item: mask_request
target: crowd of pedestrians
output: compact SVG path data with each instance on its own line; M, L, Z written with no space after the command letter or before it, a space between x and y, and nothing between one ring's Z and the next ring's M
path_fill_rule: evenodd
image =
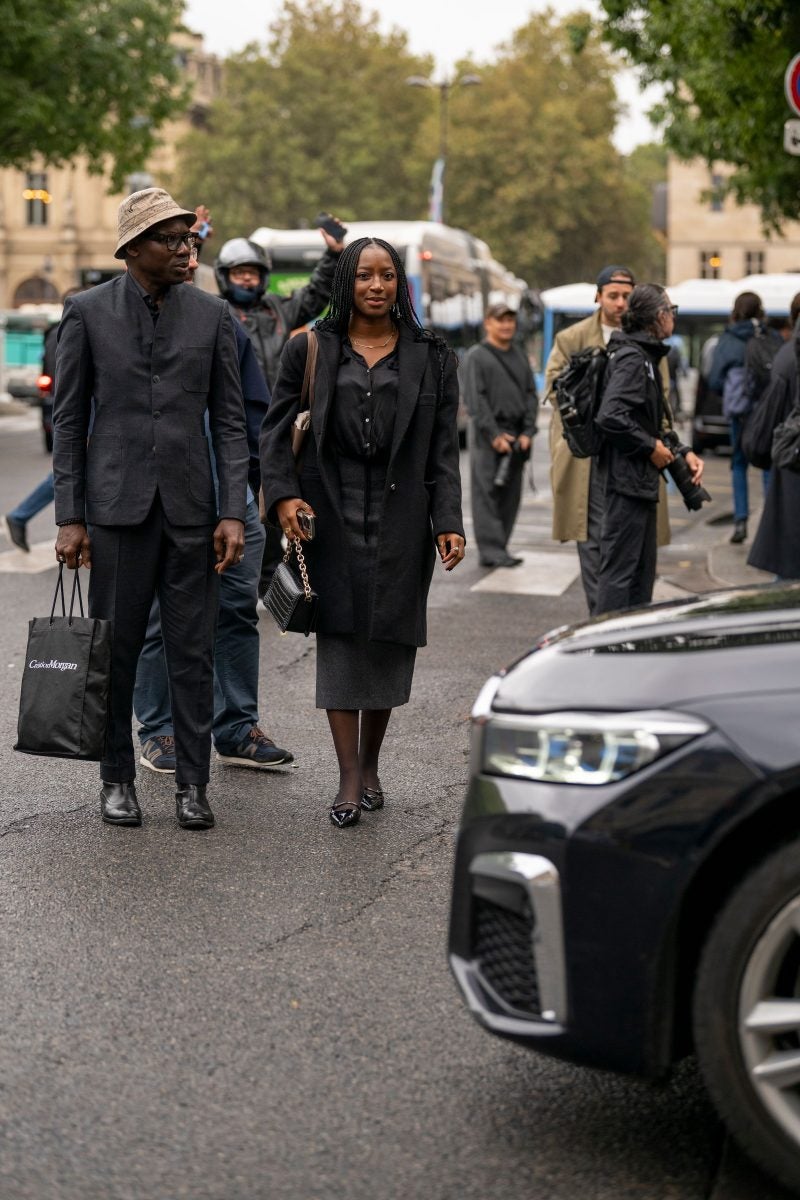
M185 829L209 829L215 820L207 794L212 743L223 764L261 770L293 765L293 756L262 729L259 702L260 657L258 599L265 597L285 545L298 551L318 593L316 705L326 711L340 775L328 809L333 825L346 829L385 803L379 758L393 709L409 700L417 648L426 643L426 605L436 554L447 572L464 560L457 416L461 396L468 410L472 514L477 556L484 569L509 569L524 561L509 549L537 424L539 401L528 356L517 340L517 315L503 302L486 308L483 340L458 361L443 339L422 328L411 304L402 260L390 243L367 237L350 243L321 228L326 247L307 285L286 298L269 292L271 261L261 246L242 236L224 243L215 261L219 300L191 286L210 221L207 209L183 209L161 188L147 188L120 204L115 255L126 268L109 283L67 294L58 334L47 338L45 367L54 380L54 473L5 517L12 542L27 552L26 526L33 513L55 498L58 561L73 569L90 566L89 613L113 621L112 682L105 752L100 766L102 819L112 825L139 826L142 818L135 786L136 766L175 777L176 818ZM681 455L692 484L699 487L704 464L675 434L673 407L681 361L674 333L676 311L662 286L637 283L629 268L611 264L597 274L596 312L557 335L545 369L545 399L549 404L554 540L577 543L583 589L592 616L651 601L658 546L670 540L663 473ZM705 383L722 394L733 447L734 543L746 540L749 502L742 430L756 403L785 413L797 397L797 343L766 324L759 296L744 292L736 301L730 325L704 357ZM781 578L800 578L800 545L795 531L799 483L790 471L764 471L765 507L749 561ZM564 435L554 388L577 354L592 349L603 355L604 375L594 414L599 450L578 458ZM295 432L303 414L309 419L299 451ZM130 726L138 718L138 757Z

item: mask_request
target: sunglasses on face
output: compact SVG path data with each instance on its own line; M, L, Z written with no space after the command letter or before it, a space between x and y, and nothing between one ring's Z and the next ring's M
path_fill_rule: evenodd
M181 245L185 244L191 252L197 248L201 240L197 234L187 232L174 234L158 233L147 235L146 240L157 242L165 246L168 251L172 253L178 250Z

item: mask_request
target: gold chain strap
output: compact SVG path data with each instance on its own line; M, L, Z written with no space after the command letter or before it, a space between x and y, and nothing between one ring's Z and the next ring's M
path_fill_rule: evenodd
M296 554L306 601L311 603L312 594L305 561L301 546L301 542L299 538L293 537L288 542L287 548L283 557L283 561L288 565L293 548Z

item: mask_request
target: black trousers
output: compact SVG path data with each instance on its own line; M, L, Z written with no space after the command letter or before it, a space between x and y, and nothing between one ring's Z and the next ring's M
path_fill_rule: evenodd
M513 455L508 481L503 488L494 488L494 481L500 457L486 437L470 425L469 434L471 474L471 500L473 527L481 564L486 565L496 564L508 557L507 545L515 523L521 500L525 463L519 454Z
M657 567L657 502L622 495L609 491L606 496L600 546L600 563L596 600L592 616L625 608L646 605L651 602Z
M600 564L600 551L603 520L605 509L605 479L596 459L591 459L587 517L587 537L585 542L576 542L580 565L582 582L590 615L597 611L597 593Z
M213 526L174 526L168 522L157 496L146 520L137 526L92 526L89 530L92 548L89 594L89 614L113 621L111 697L108 729L100 775L107 782L133 781L136 773L131 724L135 676L154 595L158 593L175 734L177 786L208 783L213 709L213 645L217 613L218 577L214 571Z

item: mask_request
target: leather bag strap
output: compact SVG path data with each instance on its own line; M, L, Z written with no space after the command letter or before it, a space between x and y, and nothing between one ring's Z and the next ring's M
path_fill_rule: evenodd
M301 411L307 408L311 410L313 406L318 348L317 334L311 329L307 336L307 351L304 374L301 390L300 407Z

